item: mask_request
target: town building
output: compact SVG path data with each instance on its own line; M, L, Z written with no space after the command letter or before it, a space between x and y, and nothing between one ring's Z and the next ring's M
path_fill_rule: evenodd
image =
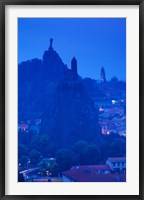
M78 166L74 166L69 170L63 172L62 174L62 178L63 182L126 182L126 158L124 157L118 157L114 158L108 158L105 165L90 165Z
M56 159L54 158L43 158L40 163L37 164L37 166L41 166L43 165L50 166L48 165L52 164L56 163Z
M118 171L119 173L119 171L123 172L121 171L126 172L126 158L124 157L118 157L116 158L108 158L106 162L107 166L108 164L110 168L112 171Z
M125 182L126 180L126 174L124 173L119 174L113 173L111 173L111 167L110 169L109 165L89 165L87 166L74 166L69 170L63 172L62 174L62 178L63 182Z
M19 125L18 123L18 131L27 132L29 131L29 124L24 123L20 123Z

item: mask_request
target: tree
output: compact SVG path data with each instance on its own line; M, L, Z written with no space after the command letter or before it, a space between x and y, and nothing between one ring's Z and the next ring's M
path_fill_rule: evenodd
M58 171L60 172L70 169L73 163L72 159L73 157L73 155L71 151L67 149L61 149L57 151L56 154L56 161L58 165Z
M99 147L95 144L89 144L86 142L81 140L74 144L74 145L72 149L73 150L74 158L73 158L75 166L76 165L84 165L99 164L100 160L100 151Z
M18 173L18 182L25 182L24 177L22 173Z
M28 159L29 158L23 155L19 158L19 162L23 167L26 166L27 166Z
M87 152L86 150L85 157L85 164L93 165L94 164L99 164L100 160L100 151L97 145L88 145Z
M31 164L35 165L38 164L38 163L40 160L41 153L40 152L36 150L32 150L30 154L30 158Z
M48 168L51 174L51 176L58 176L58 165L55 163L54 163L50 164L50 166Z
M18 147L18 156L19 160L22 156L26 156L27 158L28 154L28 149L25 145L21 144L19 144Z
M123 138L117 134L109 134L111 135L103 136L103 138L102 142L100 146L101 156L101 161L104 163L107 159L109 157L118 157L125 156L126 152L126 140L127 139Z
M81 140L77 142L76 142L73 147L74 148L72 148L74 152L80 154L81 153L85 153L87 149L88 144L86 144L88 143L82 140Z
M87 142L86 142L82 140L81 140L77 142L76 142L73 147L72 150L73 150L74 158L73 158L75 166L76 165L81 165L85 163L85 154L87 150L88 146Z
M37 134L33 135L33 136L31 140L30 147L34 149L39 151L40 147L40 136L41 138L40 134Z
M113 140L109 147L109 157L120 157L125 155L126 149L126 143L125 139L120 138L118 139Z
M48 143L48 135L46 134L42 134L40 137L40 143L43 147L43 145L47 145Z
M50 142L49 142L47 146L43 149L43 155L47 157L47 155L51 154L50 155L50 156L55 157L55 154L58 149L59 149L58 146L59 144L58 143Z

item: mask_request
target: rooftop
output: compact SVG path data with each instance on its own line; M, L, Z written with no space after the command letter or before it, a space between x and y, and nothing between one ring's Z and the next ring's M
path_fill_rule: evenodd
M109 171L110 169L111 168L107 165L83 165L81 166L72 166L71 170L88 170L92 171L97 170L102 170Z
M110 169L108 165L91 165L87 166L75 166L71 168L71 170L64 171L62 174L66 177L70 179L75 182L118 182L116 181L125 182L126 180L126 174L122 174L118 175L114 174L105 174L97 171L95 170L100 170L109 171Z
M126 157L114 157L112 158L111 158L106 159L112 162L126 162Z

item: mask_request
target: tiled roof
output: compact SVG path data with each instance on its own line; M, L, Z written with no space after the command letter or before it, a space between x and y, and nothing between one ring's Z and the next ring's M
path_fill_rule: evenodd
M99 170L110 171L110 169L109 165L83 165L79 166L74 166L70 169L73 170L77 169L82 170Z
M80 166L80 167L76 169L68 170L62 173L63 175L64 176L70 179L75 182L117 182L117 175L115 174L100 174L93 172L95 171L86 170L86 168L82 166ZM125 182L126 180L125 176L127 175L124 174L120 175L120 180L121 182Z
M108 158L109 161L114 162L126 162L126 157L115 157L111 158Z

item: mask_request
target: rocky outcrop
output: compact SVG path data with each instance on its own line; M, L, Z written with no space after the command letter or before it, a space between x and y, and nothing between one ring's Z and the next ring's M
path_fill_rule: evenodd
M51 42L49 49L44 52L43 58L42 60L38 59L34 59L24 62L20 63L18 67L18 96L19 116L19 120L37 118L41 117L42 112L46 109L47 105L51 102L52 99L58 84L64 77L65 70L68 69L64 64L58 54L54 51L52 47L52 43Z
M87 93L81 81L82 80L69 80L65 79L60 82L57 88L54 99L47 109L43 116L42 121L42 133L48 134L50 142L59 144L59 147L66 147L66 146L74 143L79 140L83 140L91 142L95 142L101 133L100 128L98 120L98 114L93 102Z

